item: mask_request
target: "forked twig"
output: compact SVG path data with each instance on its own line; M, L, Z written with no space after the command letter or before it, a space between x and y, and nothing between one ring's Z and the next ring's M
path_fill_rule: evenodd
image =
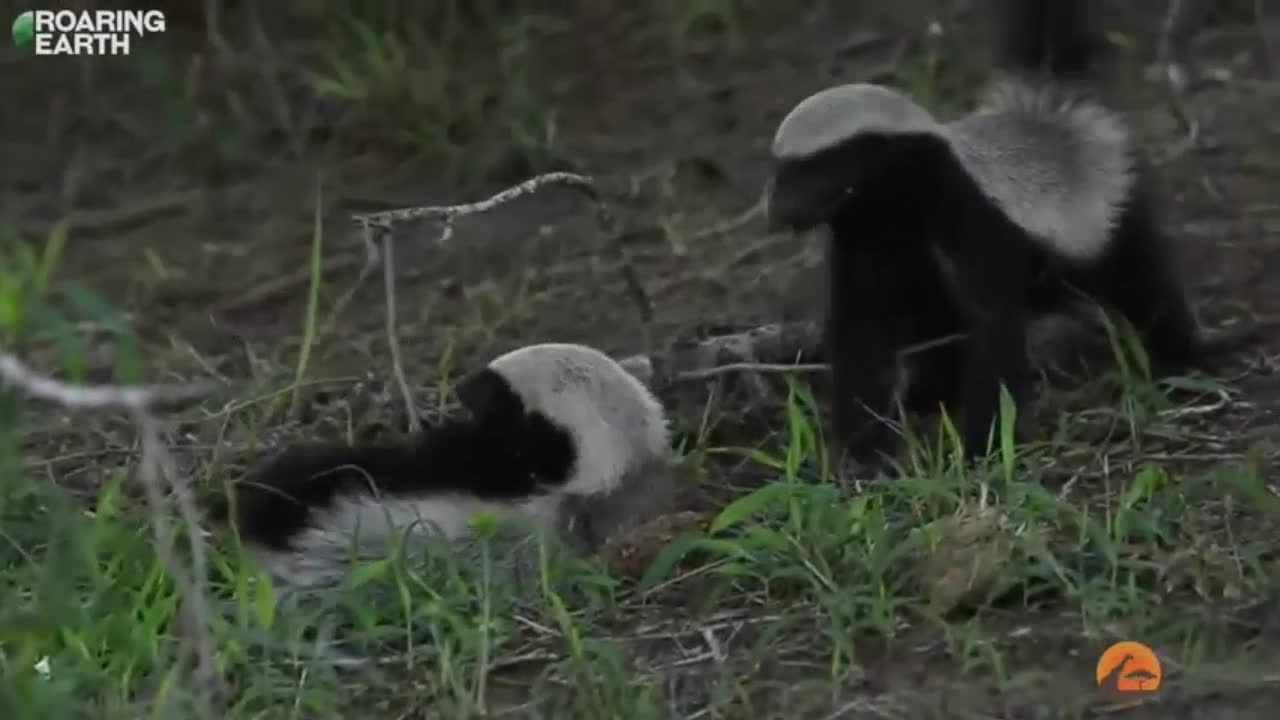
M379 261L383 264L387 322L386 329L394 375L407 410L409 431L415 434L421 427L409 383L405 375L399 342L396 315L396 296L394 282L396 271L393 252L394 228L395 224L424 220L436 221L443 224L436 244L445 243L452 238L454 221L461 217L487 212L501 205L551 185L565 185L583 192L595 202L598 221L603 231L610 233L613 227L613 217L592 179L575 173L555 172L533 177L481 201L449 206L420 206L353 215L351 221L361 229L363 242L368 250L366 268ZM628 290L640 305L645 319L652 313L637 279L628 277ZM380 258L374 249L379 246L374 239L375 230L382 235Z

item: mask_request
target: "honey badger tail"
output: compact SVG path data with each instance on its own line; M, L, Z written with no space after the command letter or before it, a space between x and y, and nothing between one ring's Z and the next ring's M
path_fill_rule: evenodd
M1105 44L1100 16L1102 0L989 0L994 14L996 59L1002 68L1020 73L1045 75L1064 80L1084 80L1098 69L1094 66Z

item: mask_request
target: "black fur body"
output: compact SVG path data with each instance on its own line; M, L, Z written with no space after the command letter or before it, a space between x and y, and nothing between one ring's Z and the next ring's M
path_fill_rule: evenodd
M527 413L521 400L494 371L485 368L459 388L458 394L476 402L484 394L485 411L466 418L449 418L406 439L358 445L312 444L290 447L260 468L237 488L238 529L245 540L278 550L293 550L293 539L316 524L316 515L332 509L337 501L363 494L388 500L464 495L495 503L508 503L551 492L567 480L576 460L576 449L567 431L540 413Z
M1045 249L989 202L944 145L932 136L892 139L895 144L911 143L910 160L904 163L898 147L895 162L878 176L876 184L843 205L830 222L828 294L825 339L832 375L835 427L851 448L885 449L892 444L889 428L870 412L889 413L894 393L894 372L902 349L960 333L964 338L922 351L905 359L911 372L905 405L915 410L962 409L954 420L970 454L985 451L1003 384L1020 408L1030 397L1034 378L1026 352L1028 324L1035 315L1059 311L1078 302L1082 293L1123 314L1142 333L1150 356L1161 369L1185 367L1197 358L1196 326L1149 199L1138 191L1122 214L1106 254L1093 262L1073 262ZM879 140L859 137L843 151L865 158Z

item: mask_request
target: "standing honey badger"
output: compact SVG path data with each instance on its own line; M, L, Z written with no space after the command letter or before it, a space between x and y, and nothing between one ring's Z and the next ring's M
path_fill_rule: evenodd
M356 445L320 444L291 447L235 487L236 524L242 538L274 577L288 585L307 587L330 583L344 574L355 542L359 546L356 557L384 557L395 534L402 531L453 540L468 535L470 515L485 510L529 528L555 530L577 550L592 551L612 535L668 510L673 498L672 457L664 408L643 384L604 353L584 345L551 343L527 346L503 355L457 384L456 393L470 417L449 419L403 442Z
M986 453L1002 384L1022 408L1033 382L1025 345L1029 320L1039 315L1069 309L1083 293L1127 319L1140 335L1157 372L1181 369L1201 361L1208 349L1187 300L1173 248L1160 228L1148 178L1122 117L1068 85L1084 79L1100 43L1093 19L1098 7L1080 0L1000 0L997 11L999 54L1012 76L993 85L979 109L953 122L942 122L905 95L877 84L849 84L823 90L801 101L780 123L771 148L777 164L767 194L769 229L802 231L827 225L829 282L825 336L832 372L835 431L857 458L867 460L893 443L887 427L877 419L890 410L897 351L907 346L960 332L965 339L912 356L907 376L927 388L925 401L960 411L958 426L968 457Z

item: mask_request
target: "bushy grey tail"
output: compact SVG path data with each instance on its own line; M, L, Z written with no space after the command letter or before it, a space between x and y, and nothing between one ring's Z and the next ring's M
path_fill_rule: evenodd
M1091 78L1099 69L1097 65L1105 45L1101 16L1102 0L990 0L994 16L996 61L1003 69L1021 74L1039 75L1067 81L1083 81Z

